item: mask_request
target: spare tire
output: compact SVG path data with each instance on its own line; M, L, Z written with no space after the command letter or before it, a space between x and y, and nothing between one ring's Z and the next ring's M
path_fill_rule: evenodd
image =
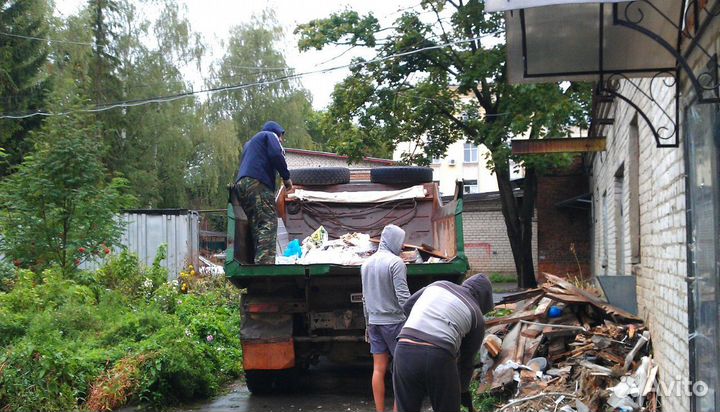
M323 185L344 184L350 182L350 172L348 168L344 167L316 167L314 168L300 168L290 170L290 177L294 184L313 186L314 185Z
M430 167L404 166L395 166L391 167L380 167L371 169L371 182L375 183L396 184L411 184L431 182L433 181L433 169Z

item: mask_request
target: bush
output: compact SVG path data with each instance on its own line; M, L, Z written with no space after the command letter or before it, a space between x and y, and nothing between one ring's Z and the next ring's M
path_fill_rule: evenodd
M166 283L167 273L158 263L144 268L132 254L124 252L109 259L104 267L95 272L79 272L63 275L61 270L51 268L39 274L19 269L12 289L0 294L0 410L107 410L117 408L127 403L146 403L153 407L215 394L222 383L241 374L241 353L239 339L240 318L238 292L223 282L196 277L185 280L192 285L187 294L182 294L177 283Z
M0 292L7 292L11 290L17 278L17 270L15 266L10 263L0 259Z

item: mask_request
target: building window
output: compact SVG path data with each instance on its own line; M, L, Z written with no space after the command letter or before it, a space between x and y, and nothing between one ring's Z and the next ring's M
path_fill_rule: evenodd
M624 264L624 253L625 249L624 245L625 241L624 226L623 200L624 196L624 165L621 165L615 175L614 193L615 197L614 213L615 239L615 271L611 275L625 275Z
M601 213L602 225L602 257L601 264L603 275L608 275L608 256L609 240L608 208L607 191L604 191L602 195Z
M479 193L479 187L477 181L478 180L464 180L464 193L467 194Z
M467 163L477 163L478 161L478 150L477 146L471 143L465 143L464 146L464 162Z
M629 208L628 212L631 260L631 264L639 264L641 261L640 246L640 212L639 189L639 178L640 174L639 165L639 141L638 118L637 113L630 124L629 139L628 144L629 148L628 162Z

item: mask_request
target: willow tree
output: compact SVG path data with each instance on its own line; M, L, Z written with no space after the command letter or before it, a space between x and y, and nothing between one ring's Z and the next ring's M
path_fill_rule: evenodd
M308 132L305 120L313 114L310 94L292 76L294 72L288 67L283 53L279 46L284 34L272 11L267 10L253 17L250 22L242 24L233 28L223 57L212 69L214 79L208 85L212 87L221 87L231 85L247 85L228 92L214 94L212 101L212 110L216 119L233 119L239 141L243 143L259 131L266 120L274 120L280 123L287 131L285 147L312 149L317 147Z
M329 143L337 151L356 159L366 154L369 147L392 147L402 142L414 142L425 150L408 156L405 161L425 165L434 157L442 157L450 143L461 140L488 147L490 154L489 165L497 180L505 223L513 253L519 287L536 286L531 249L532 221L537 190L537 177L544 167L560 159L545 156L523 157L511 156L509 138L522 134L534 139L569 135L571 126L585 123L587 105L583 88L576 85L549 84L513 86L507 82L503 15L485 13L483 3L476 0L423 0L418 7L404 11L391 27L383 27L372 13L363 16L350 9L297 27L300 50L320 49L328 45L371 48L377 54L372 60L355 59L349 76L335 88L329 112L334 121L330 134L337 137ZM518 185L524 194L516 197L515 184L511 180L510 159L524 167L525 178Z

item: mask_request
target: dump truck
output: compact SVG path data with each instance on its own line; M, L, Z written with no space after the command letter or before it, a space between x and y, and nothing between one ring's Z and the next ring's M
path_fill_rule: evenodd
M241 338L247 386L252 393L266 393L292 387L296 373L317 363L322 356L332 362L347 363L370 358L369 344L365 342L365 331L360 266L333 263L293 264L251 264L253 254L246 218L236 193L231 187L228 208L228 246L224 268L227 278L236 286L243 289ZM290 170L294 186L289 192L282 186L276 196L277 212L289 240L303 240L322 226L333 239L348 233L363 233L377 239L386 224L395 224L406 231L405 243L416 249L422 260L407 264L407 279L411 293L435 281L442 280L461 282L469 268L463 247L462 212L462 182L458 182L453 199L444 203L429 167L395 167L371 168L369 181L350 181L350 169L331 167ZM414 194L402 196L396 194L409 191ZM311 192L313 196L297 196Z

